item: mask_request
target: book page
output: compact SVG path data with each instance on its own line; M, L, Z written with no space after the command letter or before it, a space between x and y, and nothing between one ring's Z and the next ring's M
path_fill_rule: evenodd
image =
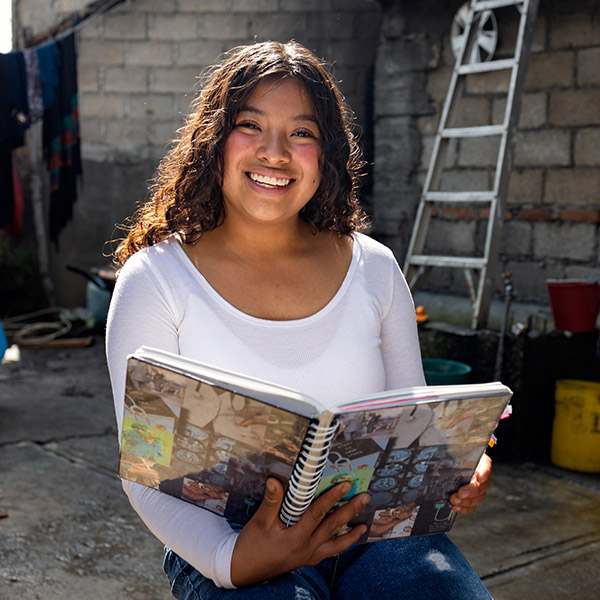
M236 523L244 524L253 514L262 500L267 477L275 476L286 486L310 423L310 419L240 394L187 377L180 373L135 359L130 358L127 379L119 476L180 498L223 516Z
M333 442L317 495L335 484L345 481L352 482L352 488L341 501L339 506L358 493L369 492L372 500L351 524L366 523L369 529L360 542L397 537L406 537L446 531L452 526L455 516L448 499L455 490L469 481L487 445L508 400L508 394L448 401L432 400L415 404L340 413L340 430Z

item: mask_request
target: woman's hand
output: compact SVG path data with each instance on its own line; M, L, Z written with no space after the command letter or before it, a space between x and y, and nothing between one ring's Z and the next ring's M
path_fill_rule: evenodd
M237 587L261 583L305 565L313 565L328 557L334 556L358 541L366 530L366 526L358 525L349 532L332 539L368 502L370 498L367 494L360 494L329 515L330 510L350 489L350 483L339 484L323 494L312 503L296 525L287 527L281 522L278 515L284 492L281 482L271 477L267 482L265 496L260 506L255 514L238 535L232 557L231 574L232 583Z
M450 501L452 505L454 512L461 514L467 514L473 512L478 505L484 500L491 485L491 468L492 462L490 457L484 453L470 482L458 489L455 493L450 496Z

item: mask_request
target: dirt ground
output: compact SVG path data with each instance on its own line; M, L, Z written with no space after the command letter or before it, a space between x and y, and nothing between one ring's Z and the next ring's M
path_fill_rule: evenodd
M89 348L21 350L21 361L0 364L0 511L6 515L0 519L0 598L31 600L167 600L171 595L161 568L162 545L149 533L129 505L116 474L118 450L111 395L101 336L97 337ZM600 474L587 475L564 471L548 465L498 463L494 467L494 485L487 500L473 515L459 518L450 535L473 564L496 600L520 600L537 597L547 600L591 600L598 597L598 573L600 569Z

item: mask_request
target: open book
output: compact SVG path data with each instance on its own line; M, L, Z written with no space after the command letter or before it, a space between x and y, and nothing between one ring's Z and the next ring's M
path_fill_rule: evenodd
M364 523L369 527L360 542L419 535L449 530L455 517L448 499L457 488L469 481L511 397L511 391L500 383L418 387L384 392L326 409L317 401L294 390L227 371L162 351L143 347L128 358L119 476L162 491L219 514L234 523L245 524L257 509L263 497L267 476L277 477L287 489L279 516L286 525L295 524L315 497L338 482L351 481L352 487L341 503L360 493L368 491L372 499L351 524Z

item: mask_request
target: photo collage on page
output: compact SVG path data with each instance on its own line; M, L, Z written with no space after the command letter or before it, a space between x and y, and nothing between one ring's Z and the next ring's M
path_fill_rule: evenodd
M289 478L309 424L308 419L252 399L137 360L129 362L121 451L120 476L181 498L223 516L236 523L244 524L256 510L264 494L265 483L268 476L275 476L285 484Z
M317 495L341 481L350 481L353 487L339 503L345 502L358 493L369 492L372 500L350 524L366 523L369 529L360 542L396 537L405 537L445 531L452 526L455 516L448 499L451 493L468 481L496 425L504 401L478 398L447 402L433 402L408 406L343 413L340 418L341 426L331 448L327 465Z

